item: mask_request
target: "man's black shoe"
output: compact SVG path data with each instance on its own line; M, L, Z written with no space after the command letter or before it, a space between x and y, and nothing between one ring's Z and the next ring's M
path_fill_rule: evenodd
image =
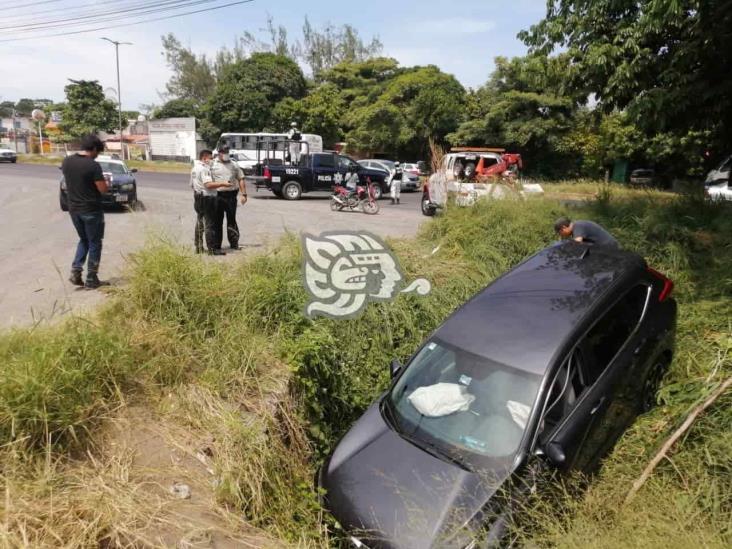
M223 256L227 253L220 249L215 249L213 250L209 250L208 254L209 253L210 255L219 256Z
M241 250L241 246L237 244L235 245L231 245L230 248L232 250Z
M82 274L81 271L72 271L69 280L73 285L80 286L84 286L84 282L82 278Z
M102 286L108 286L111 284L107 281L100 281L96 275L88 276L84 285L84 288L90 290L96 289Z

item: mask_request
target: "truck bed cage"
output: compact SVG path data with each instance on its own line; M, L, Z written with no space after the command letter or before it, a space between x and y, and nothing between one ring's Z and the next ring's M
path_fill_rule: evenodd
M261 188L266 188L267 184L263 174L263 168L266 166L297 166L299 164L292 161L290 157L290 145L297 142L300 146L300 159L309 157L310 153L310 145L306 140L297 141L286 139L277 139L271 140L258 140L256 144L256 156L255 175L244 177L255 185L257 191ZM277 158L277 153L282 153L282 158Z

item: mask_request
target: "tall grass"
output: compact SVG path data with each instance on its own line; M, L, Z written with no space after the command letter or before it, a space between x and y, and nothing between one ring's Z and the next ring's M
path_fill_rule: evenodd
M392 358L407 359L422 339L452 311L496 276L553 240L552 223L567 208L549 200L481 202L470 208L454 208L425 226L416 239L388 242L398 255L408 281L425 276L434 288L428 296L401 295L390 303L370 305L360 318L342 321L305 318L302 313L307 298L301 282L299 243L294 236L286 237L275 251L235 264L212 263L173 246L151 244L132 259L129 283L93 321L79 320L42 331L19 331L0 337L0 357L7 366L0 374L0 445L24 444L24 455L68 459L95 430L98 421L129 397L140 398L186 429L209 437L219 507L238 511L251 525L266 529L285 543L324 546L330 543L311 483L319 460L389 382L388 363ZM640 420L621 442L588 494L566 502L564 514L541 513L528 535L543 545L600 546L599 535L620 545L652 546L664 536L714 545L728 535L723 525L730 515L729 399L722 402L694 428L668 466L662 466L626 513L619 502L653 450L692 405L722 376L729 374L732 220L728 206L707 204L696 197L673 199L651 193L622 194L611 189L605 198L572 210L572 216L594 219L612 230L627 247L646 255L650 264L675 278L680 308L678 350L661 395L663 406ZM19 475L6 468L3 485L17 485ZM687 527L699 515L698 529Z

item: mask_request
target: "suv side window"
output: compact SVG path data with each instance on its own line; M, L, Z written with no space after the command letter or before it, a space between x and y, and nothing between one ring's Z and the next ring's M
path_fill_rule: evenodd
M648 295L648 287L644 285L637 285L616 302L611 308L590 330L579 345L579 349L585 364L588 384L592 384L597 380L626 342L636 327L641 318Z
M335 168L335 162L334 158L332 154L317 154L314 158L314 167L319 168Z
M582 355L575 350L565 362L556 374L551 386L539 430L540 434L550 433L574 408L575 404L588 387Z
M343 156L339 156L338 159L339 165L339 169L346 170L347 170L352 167L356 169L358 168L358 165L356 164L347 157Z

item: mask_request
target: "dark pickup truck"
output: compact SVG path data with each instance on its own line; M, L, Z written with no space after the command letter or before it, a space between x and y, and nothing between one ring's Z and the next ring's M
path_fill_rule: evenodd
M350 167L357 172L361 183L365 184L368 178L374 184L377 199L388 192L388 185L387 176L383 171L370 169L361 166L349 157L332 152L325 152L303 155L298 164L269 164L262 166L260 177L255 177L257 186L264 186L273 192L276 196L290 200L298 200L303 193L315 191L331 191L335 185L343 181Z

